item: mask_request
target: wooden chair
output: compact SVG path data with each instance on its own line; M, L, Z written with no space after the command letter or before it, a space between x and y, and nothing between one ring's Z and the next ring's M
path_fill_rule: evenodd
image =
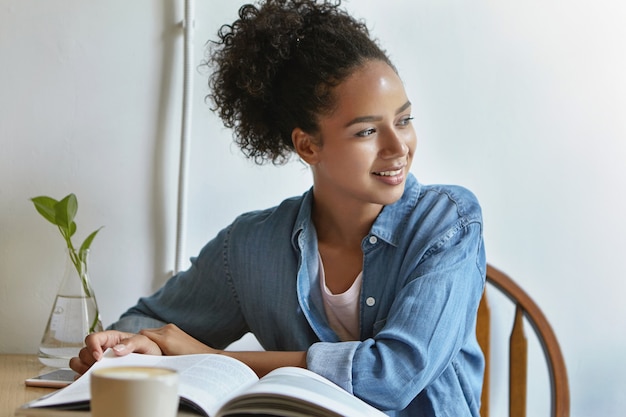
M527 369L527 341L524 331L524 316L531 325L543 350L547 364L551 390L551 417L569 417L570 400L567 374L564 360L556 337L549 323L541 310L525 291L518 286L510 277L488 264L487 269L487 285L478 310L477 337L486 359L486 365L482 396L481 417L489 417L490 369L490 333L491 320L487 292L496 289L502 292L516 306L515 311L513 328L509 340L509 417L526 417Z

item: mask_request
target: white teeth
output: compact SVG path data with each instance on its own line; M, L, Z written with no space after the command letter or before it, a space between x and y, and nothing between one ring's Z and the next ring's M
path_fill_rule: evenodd
M403 171L400 169L392 171L386 171L377 173L377 175L384 176L394 176L398 175Z

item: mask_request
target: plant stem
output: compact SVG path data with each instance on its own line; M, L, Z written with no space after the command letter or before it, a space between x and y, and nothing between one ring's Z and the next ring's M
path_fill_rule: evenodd
M87 276L87 268L86 259L81 259L80 255L76 251L71 241L71 237L66 229L59 226L59 230L66 242L70 258L79 276L86 297L93 298ZM99 320L99 310L96 303L96 308L93 322L90 324L89 333L94 332Z

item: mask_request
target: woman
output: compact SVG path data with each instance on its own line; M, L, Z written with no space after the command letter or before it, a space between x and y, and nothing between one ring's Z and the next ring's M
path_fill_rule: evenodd
M457 186L428 186L419 184L409 171L416 146L409 99L397 73L382 49L369 37L367 28L333 3L310 0L267 0L259 6L242 6L238 21L219 30L220 41L213 46L209 60L215 71L210 80L215 108L245 154L258 162L283 163L294 153L312 169L313 189L274 208L241 215L204 247L189 269L172 278L154 295L141 299L107 331L88 336L79 357L71 359L71 367L82 374L110 346L120 355L132 352L169 355L213 352L232 356L250 365L260 376L281 365L307 367L392 416L478 416L484 359L475 338L475 316L484 283L485 264L480 207L471 192ZM253 332L265 349L261 352L228 352L220 350L246 333Z

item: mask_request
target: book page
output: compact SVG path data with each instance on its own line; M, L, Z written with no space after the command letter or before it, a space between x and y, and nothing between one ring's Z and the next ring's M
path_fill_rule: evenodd
M235 359L223 355L212 354L208 355L185 355L168 357L168 360L162 364L180 371L180 387L179 392L180 396L200 407L210 416L215 415L219 404L234 393L259 380L257 375L248 367Z
M132 353L125 356L117 357L109 349L100 361L93 365L90 370L69 386L44 397L29 403L24 407L64 406L68 404L89 402L90 396L90 373L95 369L117 366L156 366L176 369L179 373L180 382L179 395L203 410L209 415L213 415L217 405L234 392L258 380L256 374L244 364L232 358L222 355L213 354L169 356L157 356Z
M240 413L266 413L273 412L277 415L290 416L310 416L385 417L385 414L352 395L328 380L306 369L290 367L285 367L272 371L255 384L239 395L228 401L220 410L217 417ZM277 409L282 410L282 414L277 413Z

